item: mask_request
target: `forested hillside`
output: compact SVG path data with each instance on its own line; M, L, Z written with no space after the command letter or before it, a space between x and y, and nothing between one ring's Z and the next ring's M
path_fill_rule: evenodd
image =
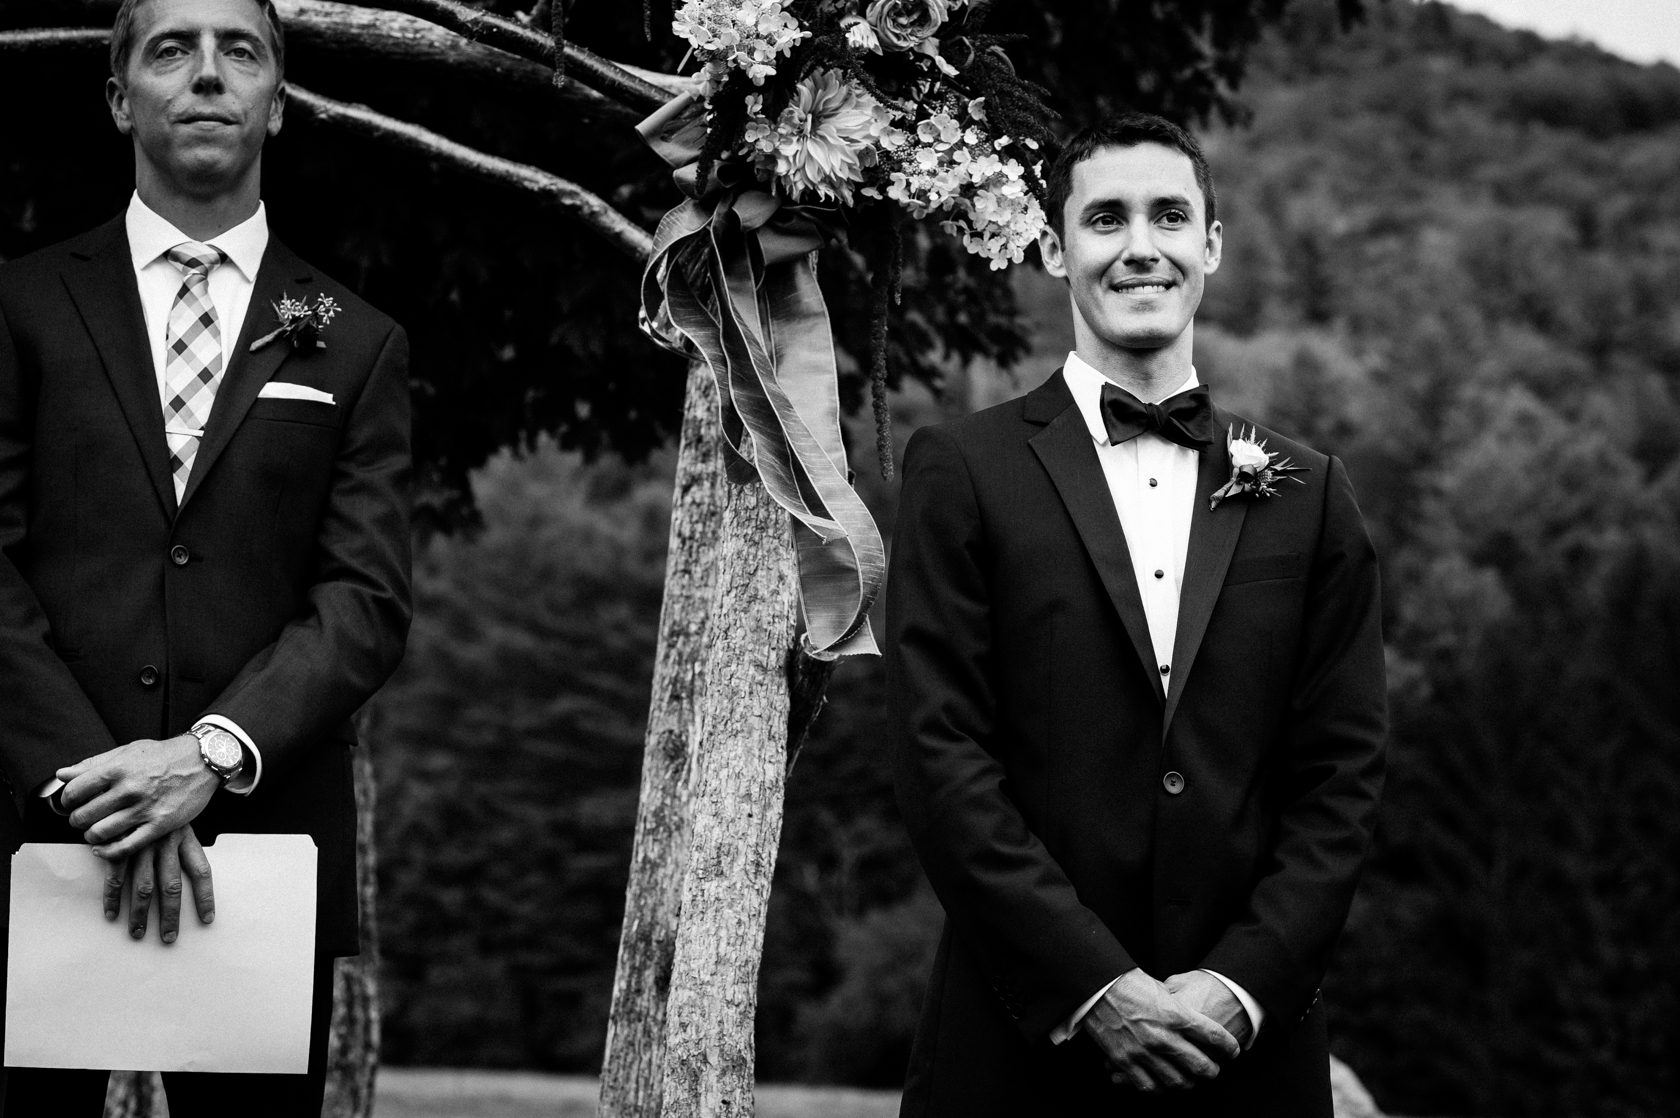
M1335 1046L1390 1112L1477 1115L1671 1115L1680 1105L1680 341L1680 72L1631 66L1584 46L1543 42L1440 7L1394 0L1342 35L1328 3L1303 3L1254 55L1243 92L1252 120L1206 133L1227 230L1225 259L1198 322L1197 365L1223 403L1346 459L1383 556L1395 735L1378 851L1326 989ZM421 610L407 666L379 702L382 880L388 978L387 1056L393 1060L593 1070L599 1057L629 841L663 544L668 460L635 469L544 452L488 470L479 487L487 528L477 540L434 541L421 562ZM793 775L763 978L760 1064L765 1076L892 1084L900 1076L938 918L895 816L881 741L878 668L851 662ZM1025 389L1056 367L1067 330L1058 287L1024 276L1018 292L1041 317L1038 347L1015 374L957 369L941 402L910 391L898 399L899 443L914 425ZM891 486L870 483L883 528L894 518ZM860 430L858 472L868 477L871 439Z

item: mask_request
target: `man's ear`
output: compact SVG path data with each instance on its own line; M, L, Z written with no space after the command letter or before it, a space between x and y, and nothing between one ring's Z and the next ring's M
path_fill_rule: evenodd
M119 132L124 135L132 134L133 126L132 115L129 108L125 87L114 77L107 80L105 91L105 97L114 122Z
M1217 271L1222 258L1222 226L1220 222L1214 220L1207 229L1205 248L1204 274L1211 274Z
M1063 252L1060 237L1052 227L1047 224L1040 232L1038 240L1041 258L1045 271L1054 278L1067 279L1067 274L1063 258Z
M278 84L273 98L271 102L269 119L267 126L267 134L271 137L278 135L283 125L284 110L287 97L287 87L283 79Z

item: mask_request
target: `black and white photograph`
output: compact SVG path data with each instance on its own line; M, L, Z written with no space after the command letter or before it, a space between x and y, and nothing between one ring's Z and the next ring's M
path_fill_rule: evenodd
M1641 0L0 0L0 1064L0 1118L1665 1118L1680 1113L1680 2Z

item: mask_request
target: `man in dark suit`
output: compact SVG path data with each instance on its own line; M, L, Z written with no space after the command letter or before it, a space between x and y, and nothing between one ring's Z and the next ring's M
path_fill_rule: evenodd
M205 923L214 916L213 881L201 846L228 832L309 833L318 849L317 955L308 1075L165 1075L173 1115L318 1115L323 1094L333 958L358 952L351 717L401 659L410 615L410 429L406 338L399 327L271 238L260 196L262 143L281 126L284 34L269 0L126 0L114 26L108 99L118 128L134 140L137 189L125 214L83 236L0 267L0 707L0 764L13 804L0 809L0 837L8 855L19 841L86 841L108 865L103 908L114 920L127 890L132 936L144 937L154 894L162 939L174 941L187 894ZM5 1115L99 1115L106 1073L10 1069Z
M1194 139L1162 119L1134 114L1077 133L1058 155L1047 178L1050 227L1039 242L1047 271L1068 281L1078 347L1062 370L1026 397L919 433L910 442L887 597L889 694L899 801L922 863L948 914L909 1068L905 1116L1139 1115L1330 1116L1328 1050L1318 990L1369 844L1381 784L1386 715L1377 564L1342 463L1245 421L1212 405L1190 362L1194 312L1222 250L1212 179Z

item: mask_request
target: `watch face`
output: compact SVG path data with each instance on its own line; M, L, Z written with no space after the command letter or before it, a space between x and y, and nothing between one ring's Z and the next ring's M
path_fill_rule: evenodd
M217 729L205 735L202 743L205 756L212 766L225 773L230 772L241 764L243 753L238 740L225 730Z

